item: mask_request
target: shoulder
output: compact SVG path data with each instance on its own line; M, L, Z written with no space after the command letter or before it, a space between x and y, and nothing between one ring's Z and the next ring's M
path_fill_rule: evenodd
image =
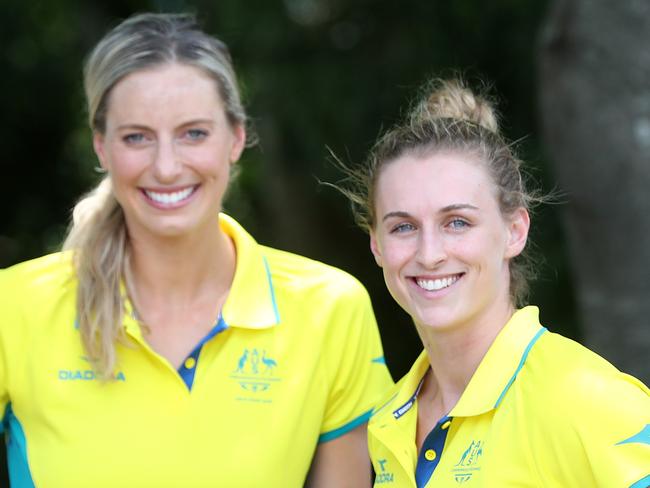
M647 397L649 392L647 387L637 379L620 371L607 360L591 350L572 340L555 333L547 332L540 340L539 348L535 351L532 357L538 361L538 366L549 381L547 387L557 389L566 393L572 392L572 396L586 397L590 398L606 395L612 388L628 390L632 393Z
M292 253L264 246L260 246L268 264L269 270L275 286L279 286L283 290L290 292L305 293L313 293L323 297L353 297L357 299L367 297L367 293L363 285L352 275L340 269L313 259Z
M54 253L16 264L8 268L0 270L0 296L14 296L18 293L22 294L26 293L50 291L54 287L59 287L75 276L70 252L66 253Z
M556 334L546 332L531 351L522 373L517 402L525 407L523 421L527 431L526 435L540 472L556 479L566 480L566 485L580 485L627 486L644 475L650 455L645 435L650 424L650 391L641 381L620 371L601 356L574 341Z
M594 352L574 341L557 334L547 332L540 338L539 343L532 352L526 365L528 388L531 395L546 400L539 403L540 417L549 420L563 418L576 430L580 424L590 428L605 420L624 416L638 419L650 417L650 391L641 381L620 371L608 361Z
M344 295L352 293L364 294L365 290L358 280L342 270L315 260L290 252L277 249L260 244L234 219L224 214L220 214L220 224L225 233L233 239L237 248L238 258L244 261L250 260L255 270L255 276L259 277L259 267L263 258L266 273L272 280L274 289L278 288L283 292L298 292L302 294L311 292Z
M14 289L18 288L23 289L45 287L54 285L59 286L61 282L69 280L74 274L74 270L72 262L72 255L68 252L57 252L19 263L4 269L0 270L0 286L7 288Z
M58 316L64 310L73 310L75 293L74 269L69 254L56 253L14 265L0 271L0 334L2 342L15 341L42 327L50 327L53 322L53 317Z

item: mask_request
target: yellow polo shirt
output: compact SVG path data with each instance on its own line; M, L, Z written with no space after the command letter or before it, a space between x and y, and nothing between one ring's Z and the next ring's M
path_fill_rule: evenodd
M118 365L113 382L100 383L86 360L75 323L76 282L69 254L53 254L0 271L0 412L4 411L4 427L8 440L8 460L12 487L76 488L285 487L302 487L318 442L331 440L366 422L380 394L392 385L367 292L354 278L338 269L295 255L261 246L232 219L222 214L220 224L236 245L237 263L233 284L219 321L178 370L149 347L126 301L124 326L132 344L118 347Z
M602 358L573 341L548 331L539 324L537 307L527 307L517 312L499 334L478 367L457 404L448 415L442 418L427 437L419 454L415 443L418 405L417 395L422 379L430 367L426 351L422 353L408 374L402 379L374 412L369 425L369 446L376 475L375 487L395 488L412 487L536 487L553 488L568 487L647 488L650 484L650 391L640 381L619 371Z

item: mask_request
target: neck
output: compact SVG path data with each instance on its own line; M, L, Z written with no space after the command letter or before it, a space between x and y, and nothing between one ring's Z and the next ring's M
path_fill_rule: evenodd
M498 334L510 318L514 312L514 308L507 299L494 304L480 316L446 330L436 330L430 327L416 324L420 336L426 349L431 367L431 372L427 375L423 388L434 395L436 403L438 403L440 416L448 413L457 403L483 358Z
M130 236L131 266L134 291L130 290L138 302L165 301L169 300L189 302L207 288L213 292L217 289L224 294L229 288L234 276L236 258L234 244L215 222L209 232L204 232L200 235L186 236L170 239L137 238L139 236Z

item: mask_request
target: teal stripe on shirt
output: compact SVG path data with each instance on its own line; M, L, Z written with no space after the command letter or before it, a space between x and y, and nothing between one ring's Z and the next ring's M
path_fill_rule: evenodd
M319 443L326 442L333 440L349 432L355 428L367 422L371 415L372 409L342 426L334 430L324 433L320 435L318 441Z

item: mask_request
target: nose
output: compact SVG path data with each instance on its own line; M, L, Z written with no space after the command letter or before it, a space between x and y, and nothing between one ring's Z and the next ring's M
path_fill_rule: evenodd
M447 254L444 238L436 230L426 229L422 229L418 237L418 245L416 257L418 264L427 269L434 269L446 260Z
M183 165L179 155L174 145L173 140L167 140L161 137L156 146L156 150L153 163L153 167L154 175L159 182L167 184L172 183L181 175Z

